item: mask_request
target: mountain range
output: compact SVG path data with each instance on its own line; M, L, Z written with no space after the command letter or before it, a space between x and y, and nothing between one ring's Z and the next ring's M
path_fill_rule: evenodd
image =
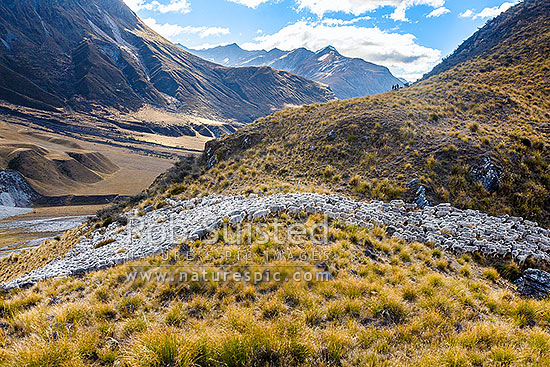
M77 228L47 240L37 247L0 258L0 366L98 366L183 367L272 366L497 367L550 366L550 63L550 1L524 0L488 22L426 77L412 86L373 96L286 109L246 125L231 134L208 142L201 157L186 157L161 176L149 190L98 212L96 217ZM80 157L90 168L98 156ZM5 221L1 223L0 245L5 242ZM9 174L2 183L21 180Z
M261 66L269 66L276 69L288 71L308 79L329 85L334 94L340 99L347 99L382 93L392 90L393 86L398 85L403 86L405 82L393 76L388 68L368 62L359 58L350 58L343 56L332 46L328 46L316 52L301 48L290 51L283 51L276 48L269 51L261 50L249 51L243 49L236 44L225 45L207 49L191 49L179 44L184 49L204 59L226 66L238 67Z
M241 129L225 138L207 143L206 164L215 168L217 161L229 168L235 158L245 167L261 167L253 178L235 177L223 191L251 186L253 182L276 187L293 182L332 192L336 191L366 199L419 201L423 206L428 203L449 202L457 207L475 209L495 215L509 214L523 217L546 225L550 224L550 101L549 29L550 5L547 0L524 1L492 20L468 39L421 80L407 88L369 97L281 111ZM208 182L216 182L215 174L228 175L214 170Z
M174 45L146 26L122 0L33 0L33 1L0 1L0 166L0 170L17 170L43 195L88 194L137 193L181 156L200 152L208 139L230 133L244 124L283 108L332 100L336 98L327 86L290 73L267 67L232 68L218 65L195 56ZM84 164L78 157L91 157L101 163L92 165ZM125 183L126 175L141 172L140 179ZM105 165L126 168L106 170L97 168Z
M0 3L0 98L16 104L51 110L67 107L78 110L92 110L98 107L110 107L122 110L135 110L146 105L212 118L248 122L287 106L327 101L334 98L333 93L325 86L288 73L264 67L236 68L223 67L201 59L170 43L149 28L120 0L37 0Z

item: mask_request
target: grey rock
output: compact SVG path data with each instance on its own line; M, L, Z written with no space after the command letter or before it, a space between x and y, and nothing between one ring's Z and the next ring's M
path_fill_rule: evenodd
M413 179L407 183L407 188L412 189L413 189L419 186L420 185L420 181L417 179Z
M500 182L502 171L499 167L494 164L490 158L486 157L481 161L480 166L472 170L471 175L472 179L481 184L487 192L493 193L497 191L500 186Z
M189 240L194 241L206 238L208 236L209 232L208 230L203 228L195 231L190 235Z
M542 299L548 297L550 294L550 274L544 271L536 269L526 269L522 277L515 282L518 288L518 292L525 296Z
M431 204L427 198L426 194L426 190L424 186L420 186L416 192L416 203L419 208L423 208L431 206Z

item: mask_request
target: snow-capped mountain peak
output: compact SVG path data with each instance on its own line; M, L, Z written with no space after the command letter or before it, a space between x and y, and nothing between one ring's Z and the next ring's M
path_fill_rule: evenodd
M386 67L373 64L357 58L349 58L341 55L335 47L330 45L315 52L302 48L298 48L291 51L283 51L276 49L269 51L262 50L252 51L243 50L237 44L202 50L186 49L198 56L223 65L240 67L247 66L270 66L276 69L285 70L309 79L329 85L339 99L345 99L381 93L389 91L397 84L403 85L402 81L394 77Z

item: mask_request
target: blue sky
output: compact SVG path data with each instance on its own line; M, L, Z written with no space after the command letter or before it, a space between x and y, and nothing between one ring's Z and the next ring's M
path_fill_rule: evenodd
M345 56L362 58L368 61L387 66L395 75L413 81L428 71L487 21L515 4L517 0L203 0L124 0L148 25L173 42L180 43L193 48L200 48L236 42L246 49L271 49L275 47L286 50L302 47L316 50L332 44Z

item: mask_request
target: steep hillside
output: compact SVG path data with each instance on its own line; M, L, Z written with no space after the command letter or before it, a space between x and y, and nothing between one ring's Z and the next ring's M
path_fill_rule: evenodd
M238 67L259 66L268 66L281 70L292 72L305 78L329 85L331 89L339 99L346 99L382 93L392 90L392 86L398 85L403 86L403 82L392 75L390 71L385 67L370 63L358 58L350 58L342 56L334 47L330 46L316 52L301 48L291 51L282 51L278 49L253 51L242 50L237 44L226 45L209 49L199 50L188 49L179 45L188 51L200 57L222 65Z
M479 54L408 88L378 96L282 111L246 127L228 137L208 144L201 162L188 157L156 181L157 190L97 214L99 219L47 241L35 250L0 259L0 280L7 291L0 293L0 366L214 366L342 366L510 367L550 366L550 273L528 267L550 268L550 231L524 219L500 214L507 212L523 214L548 226L549 160L549 17L547 0L527 0L495 20L499 25L487 37L522 33L533 26L539 31L534 39L522 39L512 45L505 39L488 53ZM477 207L500 215L495 217L475 210L460 210L446 204L426 208L427 201L451 201L464 208ZM348 197L393 199L403 197L416 203L353 200ZM291 191L324 191L332 194L287 193ZM239 193L233 196L211 195L215 193Z
M457 48L457 50L425 76L424 79L445 72L462 63L475 58L484 58L488 61L492 58L500 64L506 66L519 63L520 59L525 60L526 51L532 50L539 54L547 50L548 44L548 38L547 29L541 29L540 20L548 16L549 3L526 1L522 6L491 20L481 29ZM538 19L535 23L528 24L530 19ZM490 67L479 71L484 72L491 71Z
M459 207L480 209L489 213L518 215L550 225L550 83L550 6L547 1L529 0L518 5L490 22L463 45L425 80L411 87L376 96L282 111L262 119L227 138L209 143L205 152L205 163L211 168L207 175L208 191L236 192L245 188L253 190L275 188L286 185L349 193L357 197L389 199L405 198L410 201L450 202ZM498 39L498 43L478 40Z
M270 69L244 69L234 70L216 65L193 56L168 42L149 28L120 0L39 0L32 2L1 2L0 7L0 98L15 104L50 110L68 106L80 110L91 110L97 107L112 107L122 110L134 110L146 104L215 119L234 119L244 123L287 106L327 101L335 97L326 87L292 75ZM255 83L242 84L251 75Z

